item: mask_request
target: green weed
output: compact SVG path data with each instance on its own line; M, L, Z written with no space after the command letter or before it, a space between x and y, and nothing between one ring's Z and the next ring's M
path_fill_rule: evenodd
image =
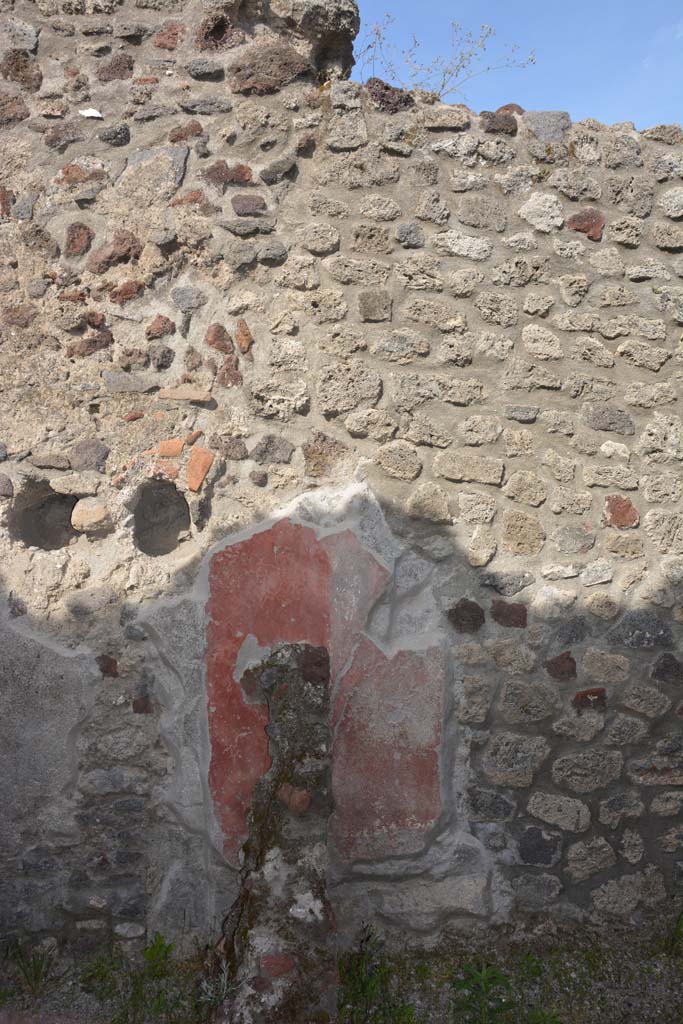
M340 963L340 988L339 1007L341 1024L414 1024L415 1012L413 1007L397 1000L392 988L393 970L383 952L378 938L372 929L366 926L362 931L357 948L343 957Z
M670 956L675 957L683 955L683 913L682 911L668 932L663 942L662 947L664 953Z
M453 1024L492 1024L505 1019L509 1020L514 1007L511 993L512 987L509 977L493 965L466 963L461 968L461 976L454 979L453 986L456 996L451 1007Z
M55 957L51 951L39 950L31 950L20 943L14 943L7 951L7 958L13 966L22 986L34 1000L40 998L54 978Z
M228 995L230 988L227 964L215 955L207 957L199 951L194 959L181 961L174 957L174 945L156 933L151 943L143 949L140 963L133 964L115 947L105 950L93 959L81 974L81 986L112 1008L111 1024L206 1024Z
M562 1020L558 1017L554 1011L537 1008L533 1008L529 1012L526 1018L525 1024L563 1024Z

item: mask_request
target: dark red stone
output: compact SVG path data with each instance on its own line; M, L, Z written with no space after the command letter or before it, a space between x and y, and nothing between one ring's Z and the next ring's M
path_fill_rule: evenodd
M496 113L503 113L507 112L522 115L525 111L523 107L516 103L509 103L501 106L497 108Z
M254 185L252 168L242 163L231 166L223 160L218 160L203 171L203 177L220 192L225 192L226 188L231 185L246 186Z
M65 302L69 302L73 304L85 304L88 298L87 292L82 289L72 289L59 292L58 295L59 300ZM88 321L86 315L86 323Z
M90 273L99 275L104 273L113 266L140 257L142 246L136 237L130 231L119 231L114 236L111 242L101 246L91 253L86 263L86 268Z
M601 240L606 221L605 215L595 208L586 208L566 219L566 228L583 233L591 240L596 242Z
M199 136L203 134L203 129L201 124L197 120L192 120L181 126L179 126L171 130L168 137L170 142L175 143L185 141L190 138Z
M237 356L233 354L226 356L223 364L216 377L216 383L225 387L230 387L241 386L243 382L243 378L239 368Z
M109 300L114 303L121 306L134 299L144 290L144 286L143 282L136 280L126 280L121 285L109 291Z
M372 77L366 83L366 89L374 103L385 113L393 114L413 107L415 103L413 96L407 90L395 87L376 77Z
M480 115L483 130L485 133L498 134L504 134L512 136L516 135L518 130L518 126L516 118L510 110L501 109L494 112L490 111L482 111Z
M26 51L15 49L7 51L0 63L0 73L6 79L19 85L28 92L36 92L40 89L43 78L39 63Z
M155 340L165 336L174 334L176 330L176 326L174 322L167 317L161 314L157 314L151 322L147 326L145 330L145 335L148 340Z
M22 328L28 328L37 316L37 309L30 304L22 304L22 305L6 308L2 314L2 321L7 325Z
M106 654L102 654L95 659L102 675L107 677L114 678L118 677L118 666L117 659L110 655Z
M88 297L87 293L81 289L72 289L70 290L65 290L58 293L58 297L60 301L73 303L74 304L85 304Z
M103 180L106 176L106 172L100 169L86 170L78 163L73 162L63 166L58 175L58 183L68 185L77 185L92 181ZM46 134L46 139L52 130L51 128ZM69 136L69 142L73 138Z
M89 335L72 342L67 348L67 356L70 358L82 358L94 354L95 352L109 348L113 343L113 336L110 330L105 329Z
M0 185L0 217L7 218L10 216L12 206L14 203L16 198L14 193L5 187Z
M571 702L580 714L584 710L595 710L606 711L606 690L600 687L596 687L577 692Z
M260 960L260 966L261 970L267 977L272 979L281 977L290 974L296 967L296 960L289 953L271 953L262 956Z
M22 98L11 93L0 90L0 127L7 127L17 123L29 117L29 110L26 104Z
M133 58L127 53L118 53L111 60L99 67L97 71L97 77L99 81L105 83L117 80L123 80L132 78L133 74L134 62Z
M576 662L572 656L570 651L566 651L553 658L546 661L545 666L546 670L550 676L558 680L567 680L572 678L576 678L577 673L576 668Z
M266 211L267 207L264 198L258 195L235 195L231 201L233 209L237 216L242 217L250 217L259 216Z
M90 250L92 241L94 237L94 233L89 226L81 222L73 222L67 228L64 254L68 257L78 257L83 255Z
M138 696L132 700L132 709L135 714L149 714L153 713L153 704L151 699L147 696Z
M493 600L491 610L493 619L501 625L514 628L525 628L527 624L528 613L527 606L521 603L510 603L500 600Z
M683 665L672 653L664 653L659 657L654 666L651 675L652 678L658 681L671 684L683 684Z
M221 323L214 323L209 326L204 339L206 344L220 352L226 355L234 354L234 345L226 328Z
M475 633L484 625L485 619L485 614L483 609L475 602L466 598L461 598L447 613L447 617L457 632L464 633Z
M604 513L605 521L610 525L622 529L627 529L635 527L639 524L639 512L629 498L619 495L609 495L605 498Z
M170 51L175 50L185 34L185 27L181 23L175 22L171 22L164 26L153 38L153 44L158 48Z
M175 198L170 204L171 207L195 205L199 206L206 203L206 197L204 191L200 189L196 189L188 192L181 196ZM219 210L215 207L211 208L215 211Z

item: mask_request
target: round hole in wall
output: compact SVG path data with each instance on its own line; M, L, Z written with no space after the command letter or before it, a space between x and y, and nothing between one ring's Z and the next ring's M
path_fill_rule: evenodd
M139 550L150 556L158 556L170 553L178 547L180 534L190 528L190 515L188 503L171 482L164 480L149 480L142 484L138 492L136 505L133 512L134 522L134 541Z
M21 541L27 545L45 550L55 550L66 546L78 534L71 525L71 517L72 511L78 500L75 496L60 494L54 491L46 481L28 481L16 497L8 516L8 526L11 539Z
M199 49L213 51L220 50L228 44L234 31L231 22L222 14L218 13L209 16L202 21L197 32L197 44Z

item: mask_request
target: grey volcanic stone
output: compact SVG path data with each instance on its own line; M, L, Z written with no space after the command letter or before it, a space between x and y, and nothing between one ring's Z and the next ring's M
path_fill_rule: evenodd
M480 580L483 586L490 587L503 596L513 596L530 586L535 582L535 577L530 572L497 571L495 572L490 571L482 574Z
M490 781L500 785L518 788L524 788L532 784L535 774L550 753L550 746L542 736L523 736L510 733L501 733L492 737L488 745L483 762L484 773Z
M204 58L196 58L185 64L185 69L192 78L199 80L218 80L222 78L224 74L224 69L221 63Z
M607 636L608 642L621 644L627 647L637 649L642 648L646 649L656 647L673 647L673 636L670 623L658 617L655 613L645 610L632 610L625 613L621 620L610 631Z
M632 418L624 409L601 402L588 402L583 405L581 416L583 422L594 430L618 433L619 434L629 436L635 434L635 425Z
M565 111L526 111L522 116L524 122L540 143L560 143L564 142L564 136L572 124L570 115Z

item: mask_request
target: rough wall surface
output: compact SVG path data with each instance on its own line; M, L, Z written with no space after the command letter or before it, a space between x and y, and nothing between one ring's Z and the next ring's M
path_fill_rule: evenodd
M683 886L683 513L683 423L680 416L683 315L683 134L678 125L636 130L510 107L480 115L370 82L366 88L344 81L359 20L352 0L118 4L111 0L2 0L0 35L0 372L0 506L3 796L0 908L3 932L50 933L86 943L114 935L216 933L238 892L253 795L271 769L267 704L248 673L282 643L322 647L330 654L331 798L327 885L342 935L371 918L400 935L434 939L442 928L548 911L577 919L637 918ZM264 936L261 971L283 971L282 943ZM304 821L312 795L300 787L277 798Z

